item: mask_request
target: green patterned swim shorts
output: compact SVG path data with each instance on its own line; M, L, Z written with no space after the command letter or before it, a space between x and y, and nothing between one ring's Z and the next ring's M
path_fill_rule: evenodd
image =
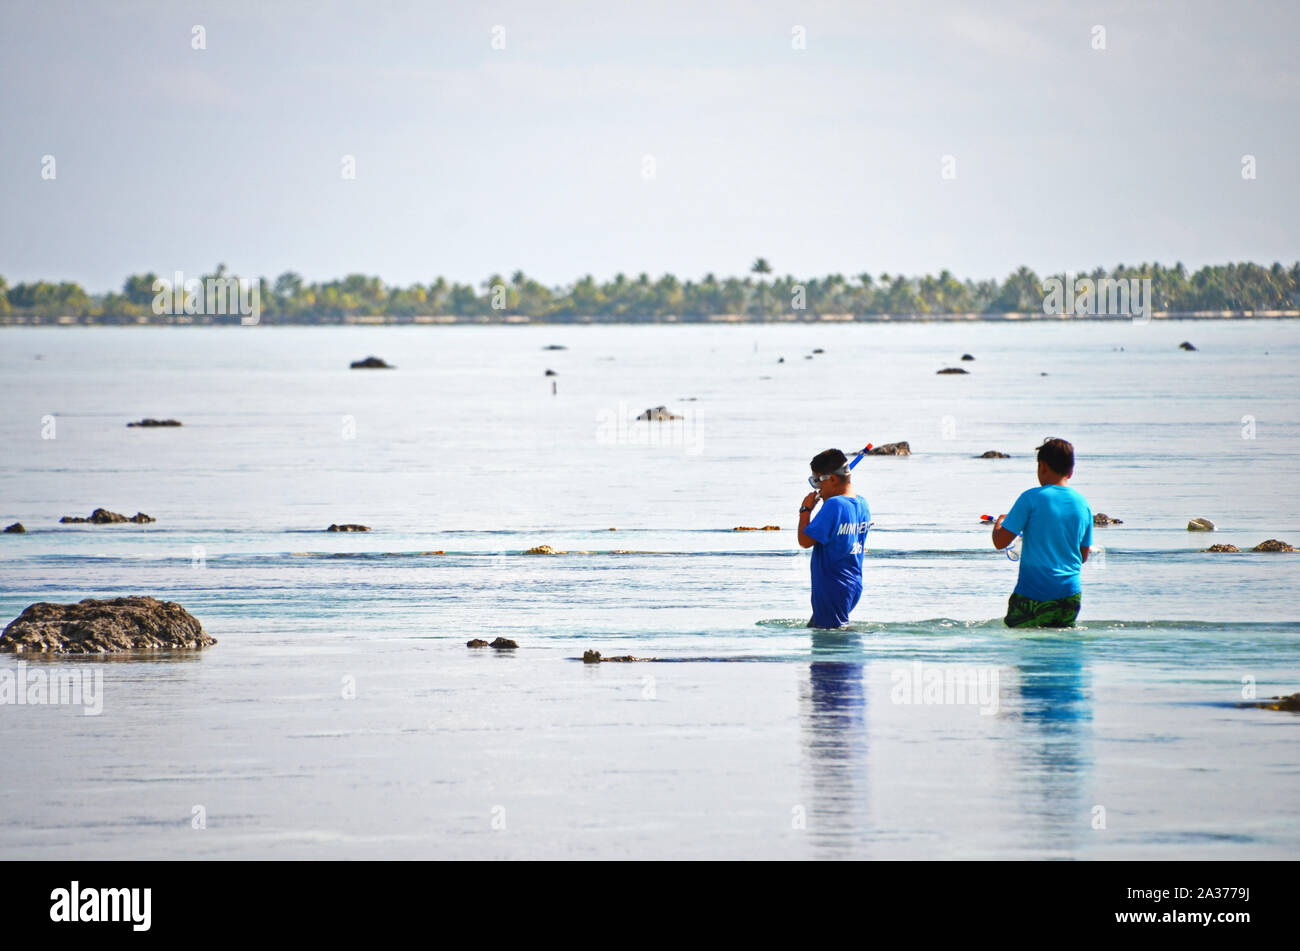
M1007 627L1073 627L1081 606L1081 594L1076 594L1060 599L1048 601L1036 601L1013 592L1008 603L1008 611L1004 620Z

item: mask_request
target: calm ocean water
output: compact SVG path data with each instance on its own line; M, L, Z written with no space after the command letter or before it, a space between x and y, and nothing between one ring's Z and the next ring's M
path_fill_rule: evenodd
M1252 685L1260 698L1300 690L1300 554L1202 554L1209 542L1299 541L1300 324L1277 321L1149 323L577 327L8 329L0 332L0 521L23 521L29 534L0 536L0 624L31 603L147 593L184 604L220 642L196 657L54 663L104 672L103 715L70 706L0 706L8 812L0 821L0 857L1293 857L1300 848L1296 715L1235 707ZM1004 512L1035 481L1032 450L1045 435L1071 439L1079 456L1073 485L1123 525L1096 529L1079 629L1060 633L1013 633L1000 624L1017 567L991 548L979 514ZM906 439L911 458L868 457L854 473L874 519L855 631L809 635L808 564L792 533L812 454ZM59 526L98 507L157 517L152 525ZM934 678L985 688L979 702L930 702ZM468 651L465 640L503 635L520 642L516 652ZM586 648L666 662L583 665ZM180 418L181 429L125 428L144 416ZM636 423L637 413L664 404L683 420ZM375 353L395 371L349 371L349 362ZM365 523L368 534L325 534L329 523ZM1198 515L1218 523L1212 537L1184 529ZM780 525L781 532L732 532L736 525ZM523 555L542 543L567 554Z

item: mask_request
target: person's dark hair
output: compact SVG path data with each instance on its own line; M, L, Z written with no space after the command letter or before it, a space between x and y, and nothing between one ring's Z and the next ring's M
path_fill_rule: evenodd
M819 475L825 475L835 473L847 464L848 460L845 454L840 449L828 449L815 456L810 463L813 472Z
M1074 448L1070 442L1057 438L1048 438L1037 449L1037 459L1041 462L1045 462L1052 471L1061 476L1071 476L1074 469Z

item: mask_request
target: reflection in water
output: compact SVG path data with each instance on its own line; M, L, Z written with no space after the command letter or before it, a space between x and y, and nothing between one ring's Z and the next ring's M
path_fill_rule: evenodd
M1016 745L1019 775L1025 778L1021 791L1022 826L1032 847L1075 852L1087 836L1100 834L1091 827L1093 801L1092 703L1089 674L1083 644L1072 632L1023 640L1017 649L1019 678L1017 707L1022 725Z
M866 698L861 649L861 634L853 632L812 630L812 659L809 685L799 693L804 753L810 759L809 770L812 786L806 809L807 832L815 846L822 850L847 846L865 820L867 790L866 775Z

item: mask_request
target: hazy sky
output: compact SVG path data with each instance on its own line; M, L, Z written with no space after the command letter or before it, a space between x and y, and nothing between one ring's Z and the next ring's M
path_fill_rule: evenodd
M1300 259L1300 17L1296 3L870 2L384 2L89 2L0 0L0 274L10 280L76 280L95 292L119 287L128 272L207 272L220 260L237 273L272 277L291 268L313 281L361 271L401 285L441 276L471 282L520 269L550 284L619 272L739 275L761 254L781 273L935 272L946 267L961 277L1001 277L1023 263L1041 272L1153 260L1199 264ZM1255 155L1257 179L1242 180L1242 156ZM342 178L343 156L355 156L356 179ZM193 26L203 26L207 49L192 49ZM42 179L44 155L55 156L55 179ZM956 179L942 178L943 156L954 157ZM807 49L792 49L794 27L803 26ZM1093 49L1095 25L1105 27L1105 50ZM504 27L505 49L492 49L495 26Z

